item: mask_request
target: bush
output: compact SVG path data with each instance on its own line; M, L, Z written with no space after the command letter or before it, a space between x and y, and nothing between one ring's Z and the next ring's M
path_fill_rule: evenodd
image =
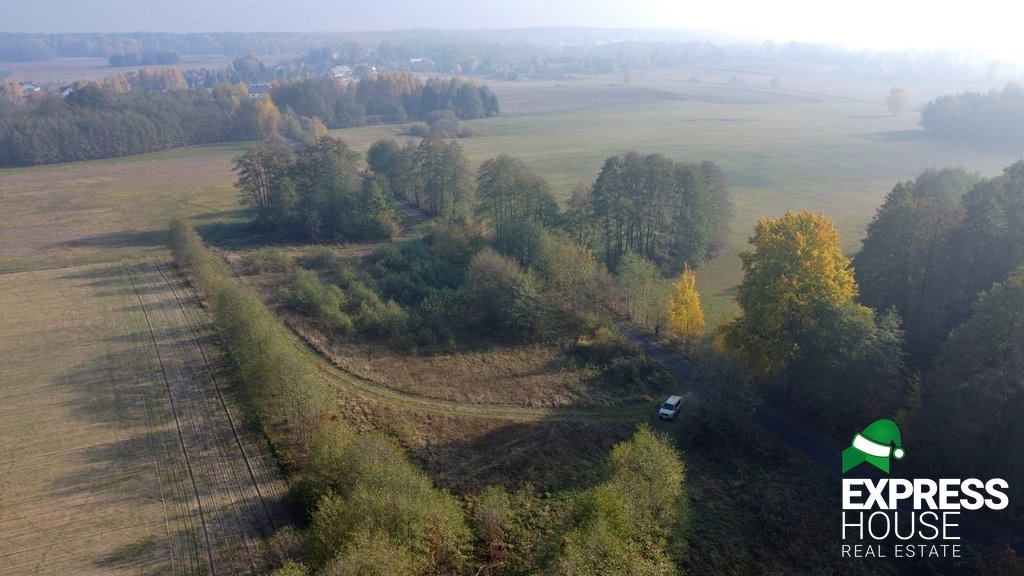
M354 553L356 540L369 538L381 545L398 546L407 553L402 556L414 564L415 569L399 572L414 574L428 572L449 574L464 563L469 539L469 531L463 519L460 505L450 494L433 488L428 477L405 459L399 447L390 439L379 433L365 433L344 452L344 478L339 484L340 492L327 492L319 501L309 529L309 549L315 564L324 565L337 558L340 553Z
M294 266L294 262L291 256L281 249L273 247L269 247L259 249L247 255L244 260L246 272L250 274L281 273L290 271Z
M484 250L476 255L470 263L464 288L466 312L470 322L480 331L507 338L520 339L536 338L545 334L548 315L548 307L537 288L532 275L524 271L513 261L491 250Z
M307 268L321 270L336 269L341 265L341 261L331 248L324 246L320 246L299 260L300 264Z
M611 327L606 325L594 327L592 331L586 331L577 338L573 351L578 361L584 364L599 366L608 365L620 358L637 354L637 349L617 331Z
M485 247L486 241L480 230L465 222L441 222L434 219L428 226L423 242L430 248L430 252L451 265L461 268L467 267L473 256Z
M370 336L392 342L398 342L405 334L408 323L408 313L398 304L392 300L382 301L373 293L373 298L369 298L363 301L359 306L355 316L355 324L359 331Z
M346 302L345 295L338 287L323 284L315 272L295 268L287 284L279 289L278 298L287 306L308 317L322 329L333 332L347 333L351 331L353 324L352 319L342 311Z
M406 306L415 306L425 299L433 290L458 288L464 281L464 273L450 263L434 255L424 242L415 241L403 244L397 247L389 246L378 251L370 259L370 273L376 280L382 295L395 300Z

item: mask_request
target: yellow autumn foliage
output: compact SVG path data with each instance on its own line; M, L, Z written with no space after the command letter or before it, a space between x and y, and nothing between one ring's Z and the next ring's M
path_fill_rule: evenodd
M705 332L705 319L699 293L696 287L696 277L694 272L685 266L684 269L674 284L668 307L668 321L670 332L675 336L690 344L702 338Z
M740 253L744 275L738 290L737 299L743 314L725 328L726 347L750 368L765 375L778 374L797 353L796 336L814 324L817 307L824 305L839 306L853 300L858 292L849 260L841 251L838 231L829 219L819 213L787 211L780 219L762 218L756 223L754 235L749 241L754 250Z

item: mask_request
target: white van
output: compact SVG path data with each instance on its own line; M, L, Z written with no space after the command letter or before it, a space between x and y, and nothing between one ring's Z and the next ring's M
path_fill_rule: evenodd
M674 420L680 411L682 399L680 396L672 395L663 403L658 412L659 418L666 420Z

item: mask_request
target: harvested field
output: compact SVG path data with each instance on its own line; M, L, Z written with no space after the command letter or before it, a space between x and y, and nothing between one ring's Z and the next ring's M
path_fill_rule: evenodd
M181 278L158 263L88 266L0 275L0 430L0 574L249 574L263 567L258 544L283 520L281 501L286 487L263 439L249 432L237 414L226 367L213 345L206 316Z
M231 158L244 149L244 145L233 144L184 148L158 153L117 159L38 167L0 170L0 273L33 269L111 262L150 256L166 257L167 223L175 214L205 214L207 222L238 209L237 192L232 185Z

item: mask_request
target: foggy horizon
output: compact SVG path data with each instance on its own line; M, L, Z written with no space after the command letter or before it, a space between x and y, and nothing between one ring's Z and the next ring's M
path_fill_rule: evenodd
M529 0L501 5L457 0L440 5L404 0L386 0L366 5L338 4L325 0L295 0L282 9L280 4L226 0L217 3L183 0L172 5L143 5L125 0L109 0L88 7L74 0L56 0L43 4L24 4L4 17L0 33L145 33L286 32L307 33L384 32L419 29L453 31L478 31L541 28L682 31L710 33L738 40L787 42L792 41L880 51L906 51L950 50L1010 62L1024 62L1024 46L1015 41L1013 10L989 0L976 1L970 13L928 4L918 0L894 5L872 0L858 4L825 6L805 0L788 0L770 5L734 0L701 7L666 5L650 0L604 2L598 5L580 0L543 1ZM1006 18L992 18L992 14L1003 14Z

